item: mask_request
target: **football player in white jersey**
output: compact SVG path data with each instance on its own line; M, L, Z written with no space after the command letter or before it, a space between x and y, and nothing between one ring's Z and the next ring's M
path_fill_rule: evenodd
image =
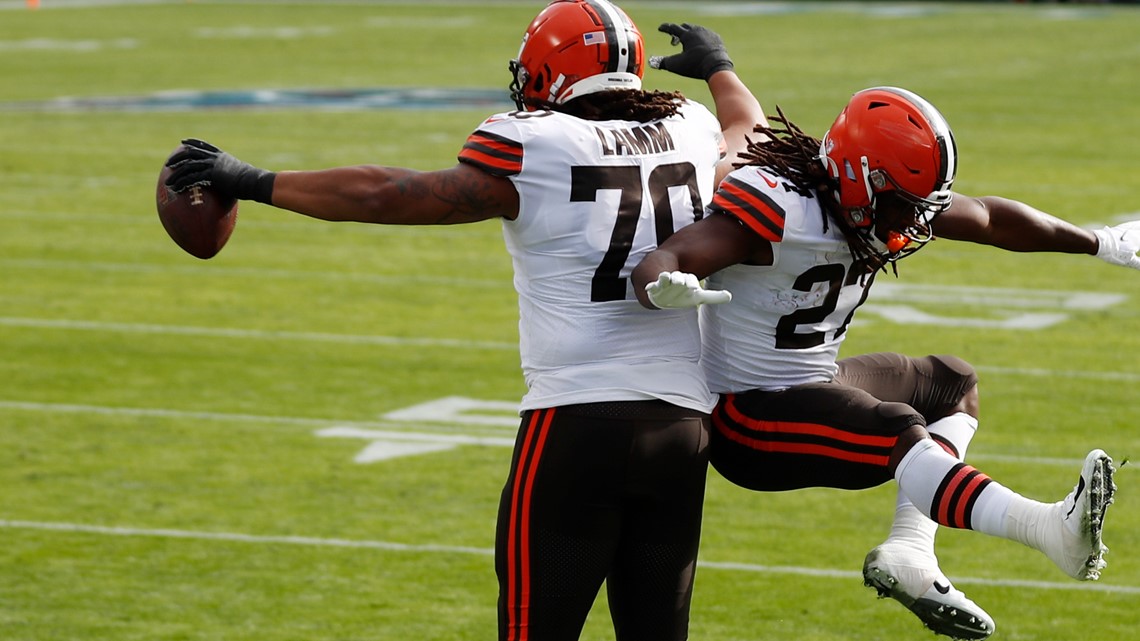
M761 137L747 152L748 161L721 182L707 217L670 238L634 269L634 285L644 306L651 308L701 307L702 360L712 391L722 395L713 416L711 460L717 471L738 485L763 492L817 486L857 489L875 486L895 477L900 487L895 521L887 541L866 555L865 584L902 602L935 632L958 638L985 639L995 630L991 616L953 587L940 570L933 550L936 524L972 529L1019 541L1042 552L1077 580L1095 580L1104 566L1101 527L1114 492L1112 460L1100 449L1088 454L1076 489L1062 501L1047 505L1016 494L961 460L978 424L977 376L970 364L951 356L908 357L897 354L873 354L836 361L852 317L879 273L935 236L1016 250L1091 254L1116 265L1140 268L1140 221L1091 232L1014 201L997 197L974 198L950 192L958 161L953 136L943 116L923 98L900 88L878 87L856 93L821 141L810 137L782 116L773 118L782 128L757 127Z
M177 192L207 182L222 193L327 220L391 224L453 224L500 218L513 263L520 310L520 353L527 387L514 455L500 505L496 541L500 641L566 641L576 639L604 581L617 641L679 641L686 639L708 461L709 413L716 404L699 365L700 342L697 315L688 309L654 313L640 306L628 283L631 270L646 254L679 229L701 218L718 180L726 174L764 111L737 77L720 37L696 25L661 25L682 51L650 62L659 67L708 82L718 115L676 93L640 89L646 61L641 33L625 13L607 0L554 0L528 26L517 60L511 61L511 92L519 110L490 116L468 137L454 168L425 172L369 165L314 171L269 172L249 165L207 143L192 139L168 164L174 169L167 184Z

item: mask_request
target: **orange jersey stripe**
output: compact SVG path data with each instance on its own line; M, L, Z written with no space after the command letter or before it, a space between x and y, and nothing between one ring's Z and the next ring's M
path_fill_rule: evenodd
M730 176L723 181L714 196L710 206L734 216L763 238L771 242L778 242L782 241L786 211L765 193L754 187Z
M492 175L499 176L508 176L517 174L522 170L523 151L522 144L500 136L481 131L476 131L470 135L459 154L459 160L473 165Z

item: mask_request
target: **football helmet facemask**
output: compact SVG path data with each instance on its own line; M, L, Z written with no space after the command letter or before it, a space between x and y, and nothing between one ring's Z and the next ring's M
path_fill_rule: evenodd
M644 70L644 48L642 36L636 26L622 10L606 0L553 0L532 22L524 34L518 57L509 63L513 79L510 85L511 96L519 110L531 111L546 104L559 105L583 95L611 89L640 89Z
M946 119L926 100L907 90L894 87L875 87L856 93L823 138L819 158L836 184L834 195L843 219L890 262L915 251L932 238L931 224L935 216L948 208L952 200L951 186L957 169L956 144ZM876 230L876 210L879 195L889 193L911 210L901 220L888 223L894 228Z

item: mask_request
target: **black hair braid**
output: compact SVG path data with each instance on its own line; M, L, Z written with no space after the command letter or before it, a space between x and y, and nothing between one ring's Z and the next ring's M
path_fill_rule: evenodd
M670 92L627 89L619 89L592 93L572 100L562 105L542 104L542 108L569 114L587 120L625 120L645 123L666 118L677 114L685 98L680 92Z
M823 215L824 231L828 229L829 223L834 223L846 237L851 255L856 263L864 265L866 274L885 268L887 260L871 243L868 238L850 225L836 209L836 204L832 195L837 188L836 181L828 173L820 159L821 140L808 135L799 127L787 119L778 105L777 115L768 117L771 122L783 125L782 127L758 125L753 130L761 136L756 140L748 137L746 149L739 154L742 161L735 163L734 167L751 166L766 167L785 178L795 191L803 196L819 198Z

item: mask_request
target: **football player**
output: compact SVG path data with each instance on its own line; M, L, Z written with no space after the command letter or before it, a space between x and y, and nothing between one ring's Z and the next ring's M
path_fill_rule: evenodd
M251 166L207 143L192 139L167 164L174 170L167 183L175 192L206 183L225 195L253 200L323 220L391 224L454 224L499 218L513 263L520 310L520 353L527 388L513 459L501 498L496 537L500 641L560 641L576 639L604 581L617 641L682 641L687 632L707 470L708 414L715 404L699 364L700 338L694 311L651 312L640 306L628 283L631 268L669 235L701 218L719 179L726 174L756 122L765 122L762 108L738 79L720 37L693 25L661 25L682 51L655 61L659 67L707 81L718 115L678 93L642 90L646 60L642 35L624 11L605 0L554 0L527 27L517 59L510 62L512 95L518 110L488 117L467 139L453 168L424 172L371 165L312 171L271 172Z
M1074 579L1095 580L1104 566L1101 527L1114 492L1112 460L1100 449L1087 454L1077 487L1062 501L1049 505L1020 496L961 460L978 425L977 374L967 362L951 356L910 357L887 353L836 360L856 309L864 302L877 275L936 236L1020 251L1086 253L1117 265L1140 268L1140 221L1089 232L1016 201L992 196L975 198L950 191L958 163L954 139L946 120L930 103L908 90L878 86L855 94L821 140L813 139L780 114L746 153L748 161L721 182L707 217L668 239L633 271L634 288L647 309L701 307L702 361L712 391L722 395L713 415L711 464L731 482L757 491L775 491L807 487L868 488L896 478L901 490L889 539L866 555L863 573L867 585L902 602L935 632L958 638L985 639L995 630L992 618L951 584L939 568L933 547L937 524L975 530L1018 541L1043 552Z

